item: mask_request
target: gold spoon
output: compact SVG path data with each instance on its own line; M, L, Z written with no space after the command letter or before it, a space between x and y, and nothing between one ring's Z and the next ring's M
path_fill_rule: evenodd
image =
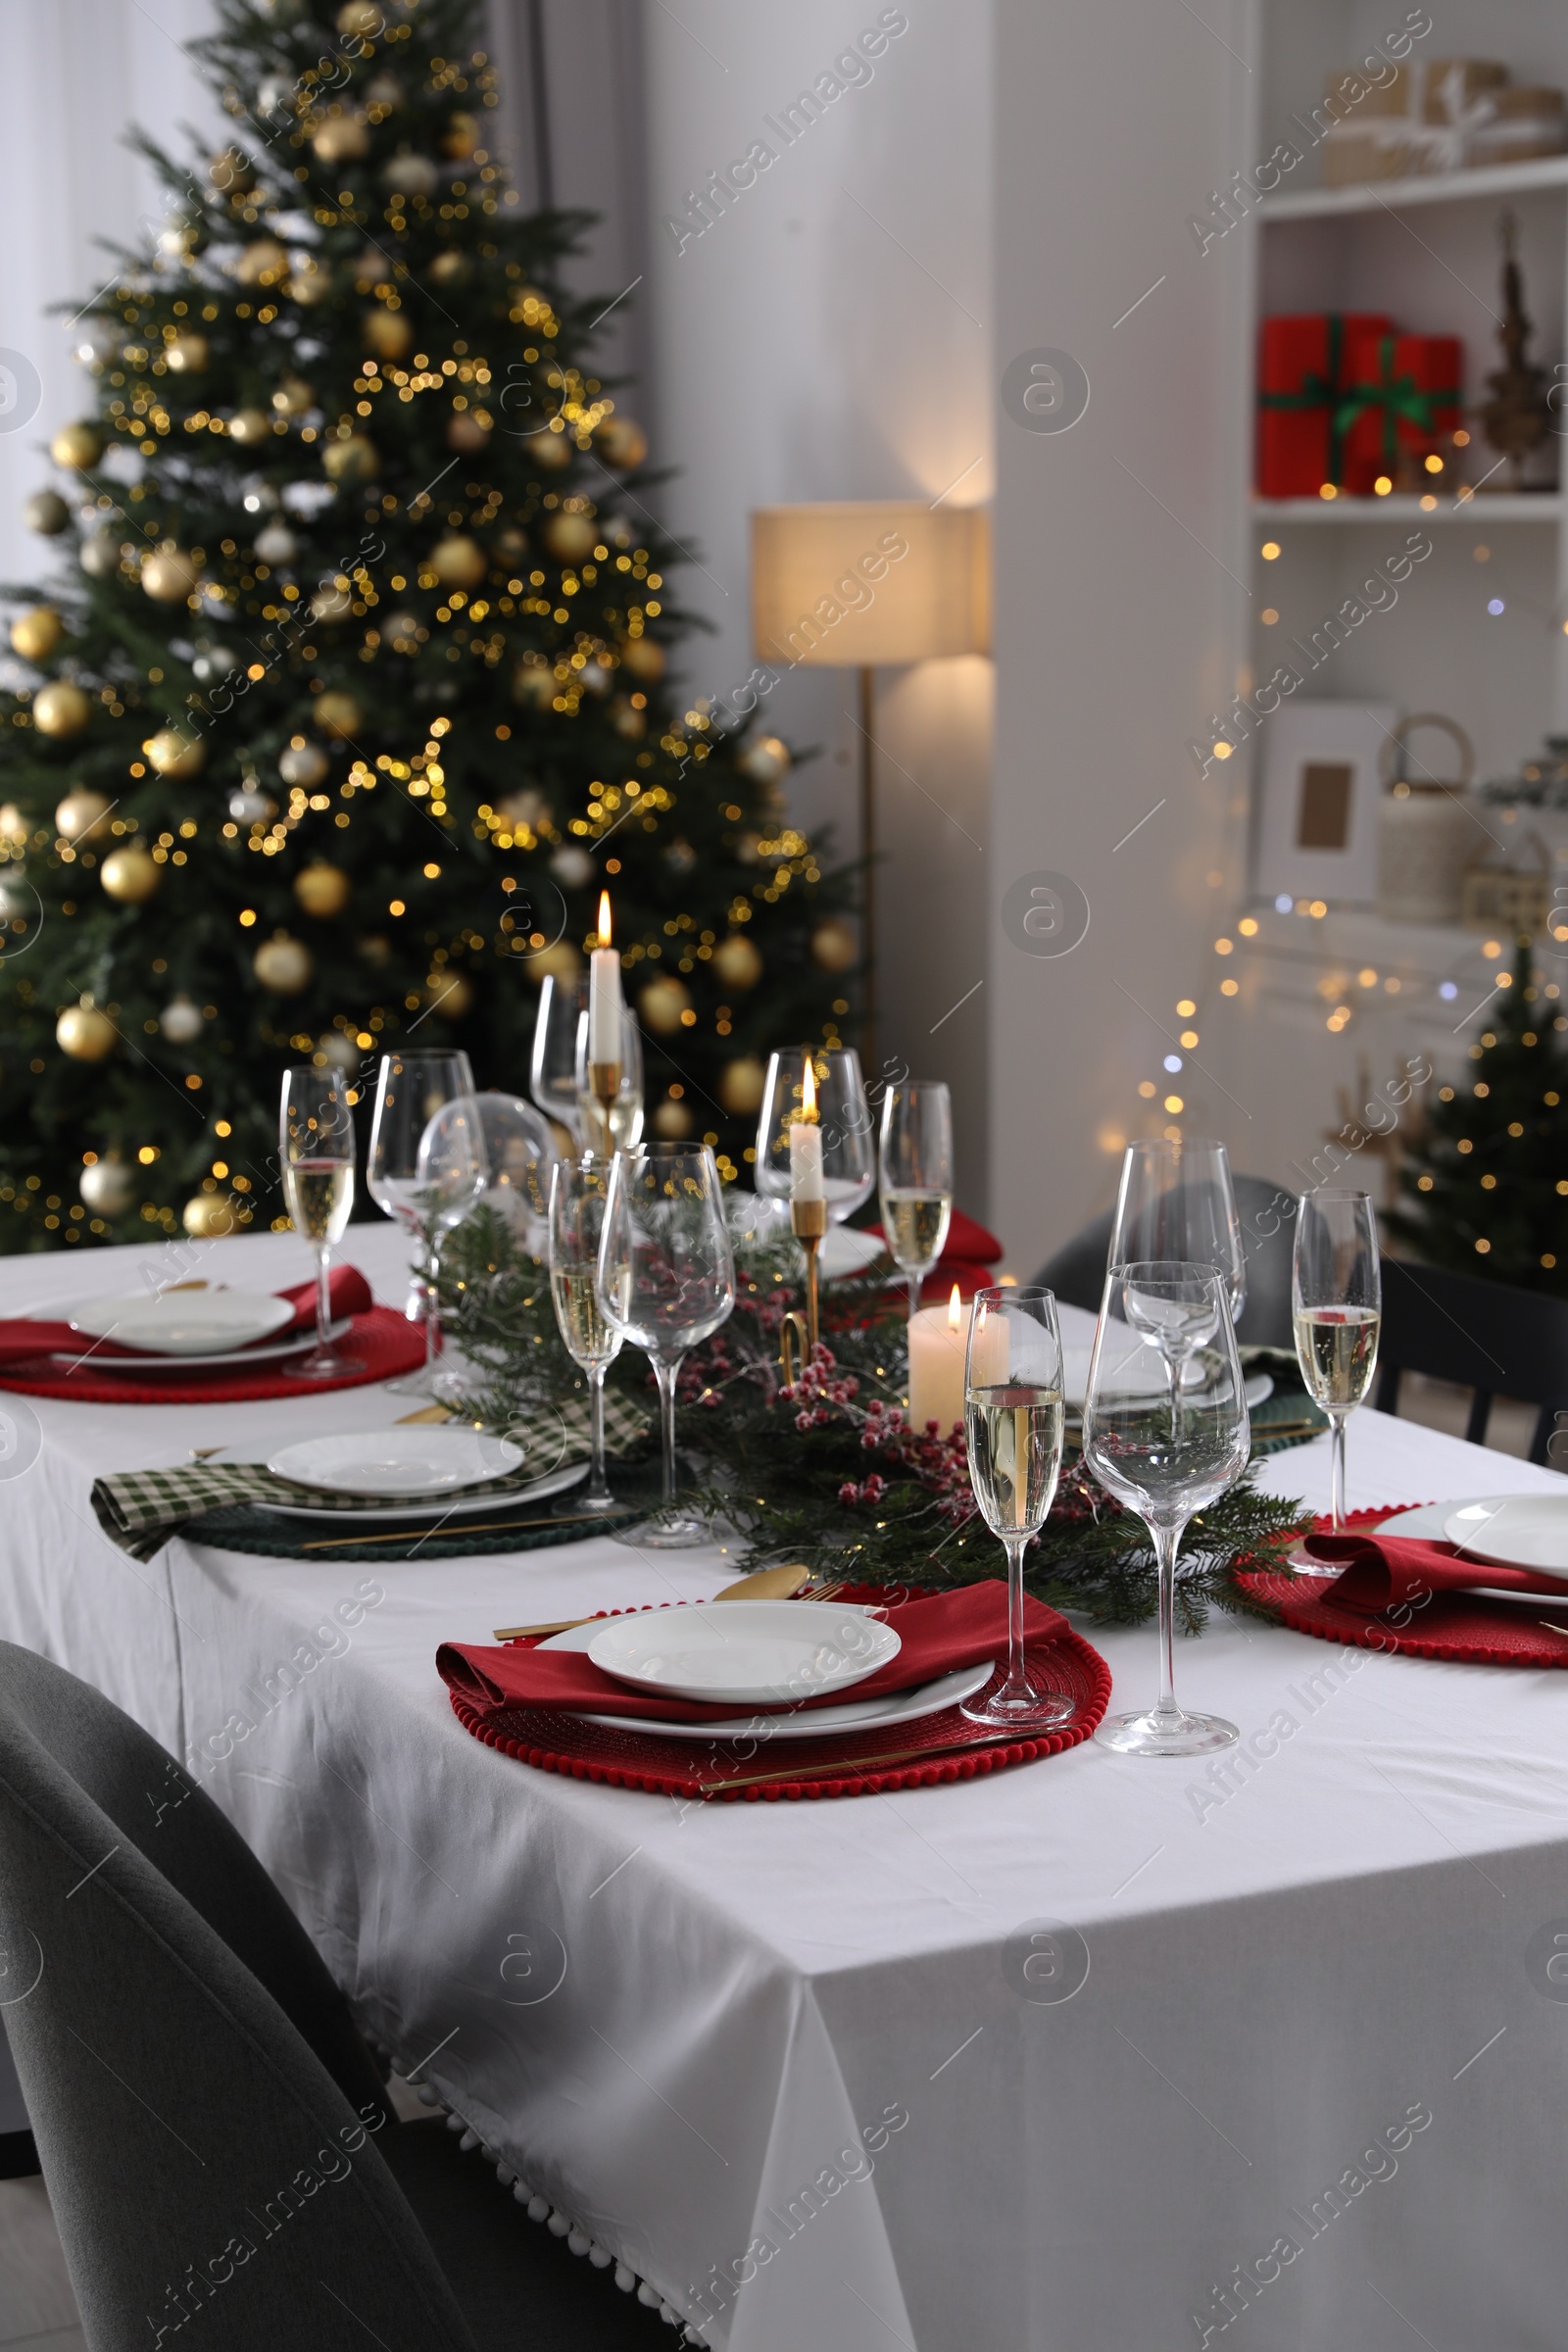
M710 1596L715 1600L789 1598L797 1596L809 1582L810 1572L803 1563L770 1567L751 1574ZM588 1616L573 1619L494 1630L493 1640L504 1642L555 1634L593 1621ZM842 1589L841 1583L813 1592L809 1597L824 1598Z

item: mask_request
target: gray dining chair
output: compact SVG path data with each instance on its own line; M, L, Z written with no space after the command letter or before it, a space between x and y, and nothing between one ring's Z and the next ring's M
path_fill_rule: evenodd
M1233 1178L1247 1267L1249 1296L1237 1328L1241 1343L1292 1350L1291 1282L1295 1228L1295 1195L1259 1177L1237 1173ZM1032 1280L1054 1291L1059 1299L1097 1313L1102 1301L1114 1210L1110 1208L1080 1230L1050 1258Z
M401 2352L621 2352L672 2341L656 2315L527 2222L514 2202L464 2159L443 2122L396 2123L341 1996L270 1881L208 1798L158 1745L92 1688L28 1650L0 1642L0 2003L91 2352L126 2352L206 2337L228 2352L375 2343Z

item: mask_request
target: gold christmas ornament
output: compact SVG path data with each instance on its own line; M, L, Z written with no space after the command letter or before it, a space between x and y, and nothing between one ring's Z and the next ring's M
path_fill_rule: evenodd
M764 735L754 740L738 755L735 764L738 770L751 781L765 787L775 785L787 774L792 764L791 755L785 743L775 735Z
M455 286L466 275L468 268L467 257L457 249L449 248L436 254L427 266L425 273L434 284L449 288Z
M399 655L411 657L417 653L421 638L429 636L417 615L407 612L398 612L387 617L381 624L382 639Z
M555 699L558 689L553 666L541 658L524 658L514 674L512 695L517 703L540 710L548 709Z
M543 470L552 472L568 467L574 453L574 446L564 431L560 432L548 428L529 436L528 453L536 466Z
M591 557L598 540L597 524L581 513L560 512L550 515L544 526L543 535L548 551L562 564L581 564Z
M203 737L172 727L160 730L143 746L149 763L159 775L172 780L186 780L201 772L207 760L207 745Z
M617 735L629 742L641 741L647 734L647 720L645 712L635 709L624 698L617 698L611 708L611 721Z
M602 420L594 432L595 444L605 464L617 469L628 470L640 466L647 458L649 446L646 433L632 418L612 414Z
M463 454L478 454L487 447L491 437L490 427L471 412L453 414L448 423L446 436L449 447Z
M0 839L12 847L24 847L30 838L31 828L28 821L15 803L6 803L0 809Z
M310 613L313 620L324 623L337 623L351 616L353 610L353 600L350 592L335 581L318 590L311 601Z
M34 697L32 707L34 726L42 734L56 740L74 737L86 729L91 713L91 704L81 688L68 681L55 680L42 687Z
M103 453L103 441L97 429L91 422L80 421L64 426L55 436L50 445L51 456L56 464L69 470L84 471L96 465Z
M427 198L434 193L441 175L430 157L404 149L392 158L381 170L381 183L388 193L408 199Z
M55 536L66 529L71 519L70 510L63 498L52 489L33 494L25 503L23 512L26 527L42 536Z
M352 896L352 880L344 870L325 860L314 860L295 877L293 891L297 901L307 913L318 919L328 919L342 912Z
M480 123L471 113L459 111L453 115L439 142L442 154L452 161L465 161L473 156L480 143Z
M112 1152L84 1166L78 1182L78 1192L83 1204L101 1216L115 1218L126 1213L135 1198L136 1172L118 1153Z
M525 787L508 795L497 804L497 813L514 829L525 828L537 833L552 820L553 808L545 794L535 787Z
M86 1062L99 1062L112 1052L117 1041L115 1025L95 1004L90 994L82 997L77 1004L65 1007L57 1018L56 1042L70 1057Z
M474 1001L474 989L469 979L461 971L449 968L432 972L427 980L425 992L434 1015L447 1021L462 1019L471 1010Z
M259 408L247 407L236 411L228 422L229 437L239 446L247 448L258 446L271 437L271 419Z
M106 795L89 788L76 785L59 804L55 811L57 834L73 844L91 842L102 837L107 829L107 819L113 805Z
M205 1192L193 1196L184 1205L182 1212L182 1224L187 1235L194 1239L222 1238L232 1234L237 1228L238 1219L231 1199L216 1191L210 1194Z
M159 1027L166 1040L176 1045L190 1045L201 1036L205 1024L201 1008L182 993L172 1000L159 1016Z
M210 352L208 338L199 332L181 331L166 345L164 355L167 368L174 373L195 374L205 371L209 364Z
M497 534L494 543L497 554L508 564L520 564L528 552L528 541L525 533L515 525L508 525Z
M141 585L146 593L156 601L172 604L186 601L194 591L197 580L196 568L189 555L172 545L153 550L143 558L140 570Z
M354 696L343 691L329 690L315 700L314 712L316 722L323 732L336 741L351 740L361 731L365 723L363 710Z
M40 605L21 613L11 626L10 641L14 651L26 661L40 662L53 653L65 630L61 614L52 607Z
M763 959L752 940L743 933L732 933L714 947L710 967L726 988L745 991L756 985L763 971Z
M366 350L379 359L394 362L403 359L413 348L414 332L406 317L401 313L378 306L366 314L362 322L362 339Z
M292 268L287 292L300 307L311 307L328 299L332 290L331 272L310 256L303 256Z
M279 756L279 772L284 782L307 791L313 791L327 775L330 764L327 754L318 745L307 741L291 745Z
M271 395L271 406L276 413L286 418L292 419L307 414L316 404L316 392L308 382L296 376L288 376Z
M529 975L539 983L552 976L565 983L575 977L582 967L582 957L571 941L563 939L528 957L526 967Z
M380 458L375 446L367 435L355 433L346 438L325 442L322 447L322 466L329 479L339 485L349 487L361 486L374 478L379 471Z
M666 1098L655 1107L652 1123L656 1136L663 1141L680 1142L692 1135L694 1124L692 1115L685 1102Z
M755 1055L746 1055L726 1063L719 1074L717 1091L720 1104L733 1115L742 1116L754 1114L760 1108L766 1082L766 1073L763 1063Z
M812 961L822 970L834 974L849 971L859 959L859 944L854 927L842 917L832 916L826 918L814 928L810 942Z
M233 147L228 147L214 157L209 168L209 177L214 187L219 193L231 196L244 194L256 185L256 173L249 158Z
M372 38L385 28L385 20L380 8L371 0L345 0L335 19L337 31L349 37Z
M312 135L312 147L318 161L332 167L363 159L368 151L369 135L365 120L355 115L328 116Z
M306 945L283 932L279 932L258 948L253 958L253 968L262 986L278 995L298 995L309 985L314 973L314 959Z
M682 1014L691 1007L690 994L682 982L671 974L659 974L642 989L638 997L638 1008L644 1025L658 1036L677 1035L683 1026Z
M628 675L642 684L655 683L662 677L666 664L663 649L655 641L645 635L635 638L622 639L618 647L619 659Z
M284 248L275 238L257 239L242 249L232 265L232 272L240 283L252 286L280 281L288 271L288 257Z
M442 586L470 590L483 583L488 571L488 557L478 543L466 534L453 532L438 542L428 559Z
M113 852L106 858L99 871L99 879L105 892L119 903L138 906L148 900L160 888L162 869L147 851L135 845L127 845Z

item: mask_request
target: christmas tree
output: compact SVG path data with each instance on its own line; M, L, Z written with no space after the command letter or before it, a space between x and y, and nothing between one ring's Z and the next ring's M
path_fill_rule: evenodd
M1568 1050L1563 1042L1568 1020L1533 971L1530 941L1517 942L1514 971L1488 1026L1468 1051L1473 1069L1468 1080L1442 1086L1429 1106L1425 1127L1401 1166L1400 1187L1410 1205L1394 1209L1385 1220L1395 1236L1427 1263L1568 1296Z
M644 1026L650 1128L712 1142L728 1176L743 1166L772 1044L841 1036L856 951L845 892L782 812L786 747L672 685L672 655L691 627L666 588L674 550L650 514L645 436L590 366L591 329L607 302L570 295L560 275L585 217L523 215L489 143L497 77L473 43L471 0L351 0L324 25L298 0L220 0L220 30L195 51L235 126L231 147L186 170L141 141L169 187L170 225L144 252L117 252L120 276L74 329L92 408L52 441L61 485L32 498L28 518L68 559L49 591L16 589L12 643L29 682L2 695L0 1248L283 1223L273 1176L279 1071L292 1059L334 1061L370 1089L377 1051L396 1041L465 1045L480 1084L523 1092L540 981L579 969L608 886L627 988Z

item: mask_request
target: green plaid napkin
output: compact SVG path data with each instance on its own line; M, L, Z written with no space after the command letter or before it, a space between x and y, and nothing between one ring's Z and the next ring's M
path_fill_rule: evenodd
M93 1510L105 1535L134 1558L149 1560L175 1532L215 1510L235 1503L303 1505L323 1513L363 1511L371 1506L368 1497L332 1494L277 1477L260 1463L211 1461L186 1467L126 1472L95 1481L91 1494ZM549 1470L588 1457L589 1414L586 1398L571 1398L555 1407L561 1426L561 1450L557 1455L554 1437L538 1449L543 1460L530 1460L509 1474L463 1489L463 1498L488 1496L500 1501L522 1493ZM616 1393L607 1392L605 1401L606 1452L617 1456L630 1450L647 1433L648 1417ZM396 1518L401 1502L425 1501L429 1497L384 1497L384 1516Z

